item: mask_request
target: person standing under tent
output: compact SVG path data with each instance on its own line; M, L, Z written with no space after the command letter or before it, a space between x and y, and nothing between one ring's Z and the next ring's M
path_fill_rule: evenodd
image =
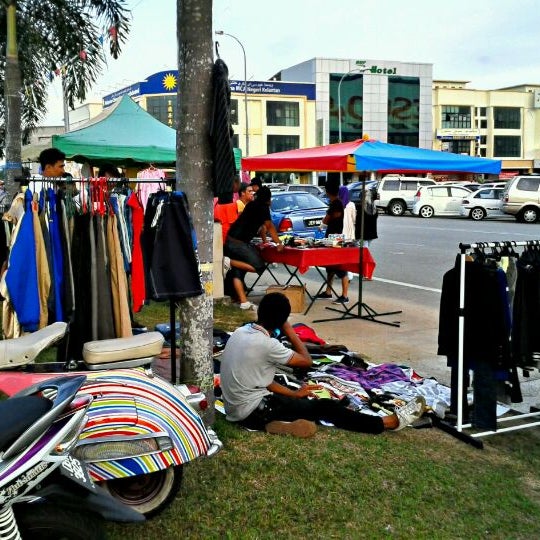
M323 220L323 225L327 225L325 236L327 239L330 234L342 234L343 230L344 212L344 207L338 195L339 191L339 186L337 182L327 181L325 187L327 196L329 197L330 203L326 214ZM332 299L332 283L335 275L341 279L342 287L342 294L332 302L335 304L345 304L349 302L348 293L349 281L348 273L345 271L327 269L326 290L316 296L320 299Z

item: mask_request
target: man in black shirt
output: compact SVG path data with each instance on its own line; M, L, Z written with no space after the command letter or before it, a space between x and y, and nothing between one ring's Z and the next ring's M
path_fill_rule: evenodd
M327 226L325 237L327 238L331 234L340 234L343 232L344 208L342 203L338 196L339 188L339 184L329 181L324 186L330 202L328 209L323 221ZM332 303L337 304L345 304L349 302L348 295L349 279L346 271L334 270L327 269L327 289L316 297L328 299L332 298L332 283L335 274L342 282L342 294Z
M225 283L231 284L240 303L241 309L253 309L255 306L247 300L243 282L246 272L255 272L260 275L265 269L265 262L255 247L250 244L251 240L256 236L259 230L263 227L264 235L268 234L276 244L279 251L283 250L283 245L271 220L270 209L271 193L268 187L264 186L258 190L256 199L248 204L240 216L230 227L224 247L224 254L231 259L231 267L225 279Z

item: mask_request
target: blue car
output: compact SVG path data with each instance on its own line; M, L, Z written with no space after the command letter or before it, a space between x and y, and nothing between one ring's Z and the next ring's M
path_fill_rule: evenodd
M317 230L326 214L328 205L318 197L306 192L282 191L272 193L271 208L271 217L278 234L289 234L301 237L314 237Z

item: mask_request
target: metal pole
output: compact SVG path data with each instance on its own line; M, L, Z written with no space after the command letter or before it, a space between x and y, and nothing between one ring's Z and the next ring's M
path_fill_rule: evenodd
M237 37L233 35L220 30L214 31L218 35L225 35L230 37L234 39L240 46L242 50L244 63L244 98L245 120L245 134L246 158L249 154L249 132L248 109L247 84L247 59L245 49L241 41Z
M361 72L360 68L355 68L342 75L339 81L338 86L338 142L341 143L342 141L342 130L341 123L342 125L341 110L341 85L345 77L350 74L356 72ZM343 185L343 173L344 172L340 171L340 184Z

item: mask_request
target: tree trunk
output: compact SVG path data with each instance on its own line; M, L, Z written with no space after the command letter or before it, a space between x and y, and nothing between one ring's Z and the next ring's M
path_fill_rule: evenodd
M212 36L212 0L177 0L178 65L179 77L177 144L177 188L187 194L197 239L204 295L180 301L181 348L180 381L198 385L205 393L211 405L205 418L205 423L212 423L214 418L213 375L213 202L211 175L211 153L209 135L213 93L212 88L213 43Z
M7 34L5 77L4 87L6 126L5 166L6 172L5 180L6 190L12 199L19 190L19 185L15 181L15 177L20 177L22 173L21 156L22 134L21 121L21 92L22 88L21 81L21 75L19 66L16 27L16 1L12 0L6 8Z

